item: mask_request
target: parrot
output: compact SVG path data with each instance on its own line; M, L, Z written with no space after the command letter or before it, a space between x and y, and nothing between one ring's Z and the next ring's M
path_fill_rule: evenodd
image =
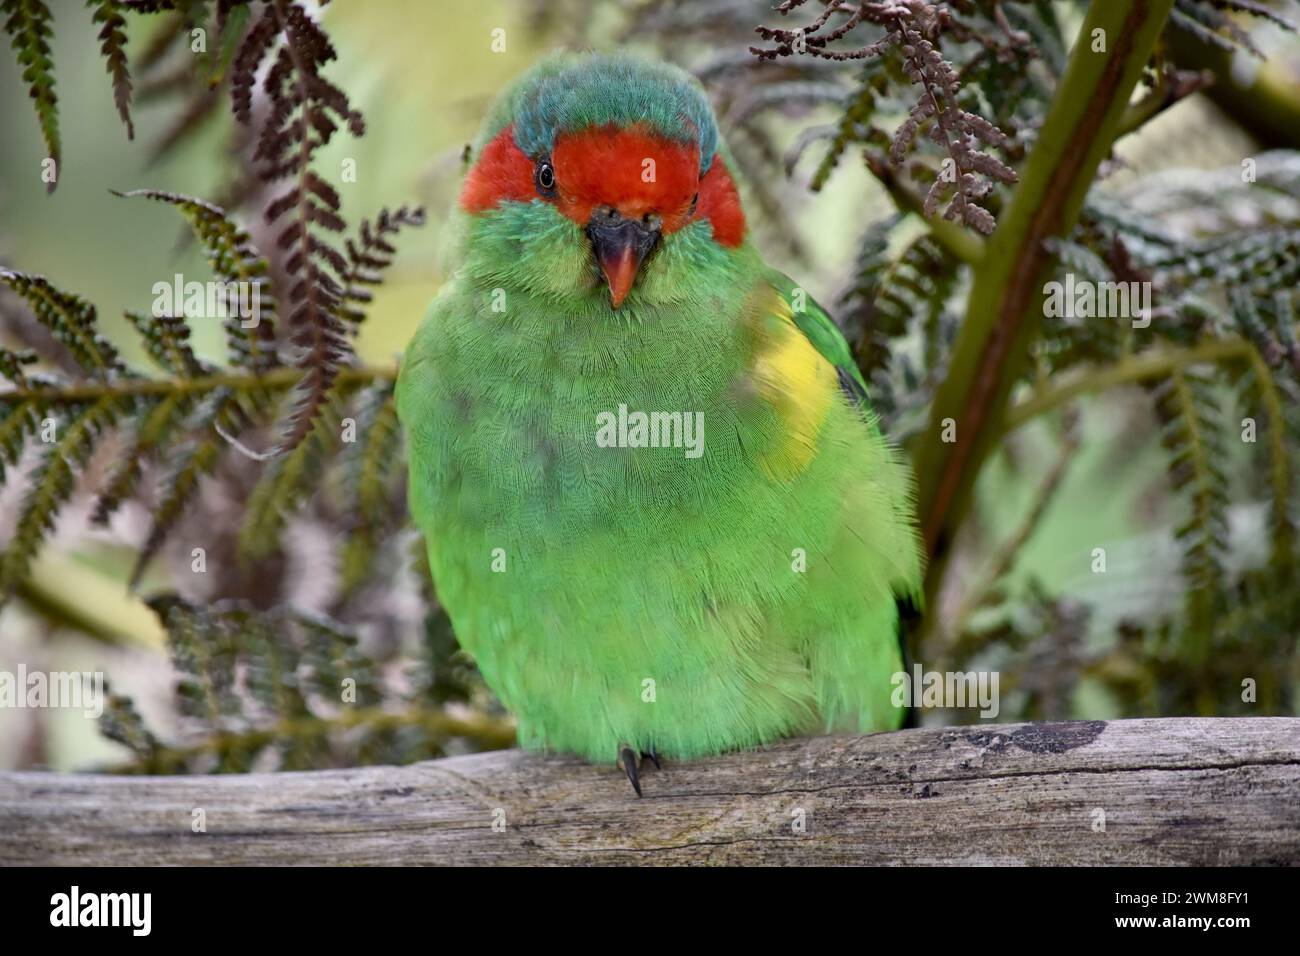
M702 84L676 65L625 53L552 53L502 92L466 153L466 172L451 216L448 275L401 358L395 393L407 450L409 510L424 540L436 595L460 644L516 723L519 746L617 766L640 798L647 759L689 761L813 732L896 730L906 715L890 689L902 666L899 606L920 601L922 567L912 474L881 429L850 348L831 316L789 277L764 263L749 234L735 168Z

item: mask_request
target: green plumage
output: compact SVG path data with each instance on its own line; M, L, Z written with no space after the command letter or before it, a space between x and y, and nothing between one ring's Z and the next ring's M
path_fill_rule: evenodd
M896 727L903 713L891 703L891 675L900 668L895 597L917 592L920 574L909 478L860 401L866 390L834 323L786 278L765 266L749 242L726 249L703 219L663 237L622 306L614 310L583 229L540 198L460 215L458 264L407 351L398 385L398 407L409 445L411 513L425 536L438 595L490 687L518 718L520 743L613 761L621 744L681 759L832 727L875 730ZM488 137L521 117L560 126L528 134L548 140L582 126L635 121L626 104L652 101L653 125L684 114L696 117L670 136L716 138L711 115L687 113L704 100L693 80L667 66L589 55L547 62L508 91L488 123ZM679 447L600 447L597 416L620 408L643 412L701 413L704 454L692 459ZM563 111L538 102L540 83L565 92Z

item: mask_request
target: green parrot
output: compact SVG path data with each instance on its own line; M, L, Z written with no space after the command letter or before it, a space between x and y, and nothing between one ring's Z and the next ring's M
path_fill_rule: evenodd
M503 93L474 146L455 217L456 266L406 351L397 385L397 406L408 444L410 509L425 538L435 586L460 642L517 722L520 745L616 762L641 794L640 759L697 758L810 731L893 729L905 714L891 699L891 676L901 669L896 598L916 598L922 571L910 473L882 435L867 402L867 387L834 321L793 281L765 264L747 238L744 211L714 116L699 83L676 67L623 55L565 54L544 60Z

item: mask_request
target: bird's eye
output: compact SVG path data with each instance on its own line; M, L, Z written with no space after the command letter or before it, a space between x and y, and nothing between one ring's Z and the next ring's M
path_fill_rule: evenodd
M535 169L535 181L538 192L545 196L550 196L554 194L556 184L554 170L552 166L548 160L544 159L539 161Z

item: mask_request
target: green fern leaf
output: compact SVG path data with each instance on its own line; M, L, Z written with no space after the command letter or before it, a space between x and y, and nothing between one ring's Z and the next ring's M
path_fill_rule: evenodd
M93 524L104 526L120 506L139 486L143 462L157 453L165 441L180 425L186 415L195 407L195 397L189 393L172 392L153 404L136 429L134 440L128 451L124 454L99 494L92 515Z
M177 208L189 223L203 248L215 273L224 281L243 283L249 288L256 287L261 307L255 327L245 327L237 315L226 319L227 342L233 366L262 371L280 364L275 352L274 331L276 305L269 286L269 266L266 260L254 247L248 234L220 207L197 198L158 190L137 190L114 194L126 198L142 197L169 204Z
M9 36L14 50L37 115L49 158L54 162L55 174L47 184L47 192L54 192L61 169L61 143L58 125L58 114L52 56L50 45L52 16L47 6L40 0L0 0L0 15L5 17L3 29Z
M249 497L239 538L240 552L247 559L265 558L276 550L287 518L310 498L318 483L325 461L339 447L342 428L342 406L345 396L336 389L333 399L327 402L316 416L307 437L286 454L276 458L267 467Z
M368 390L361 400L362 409L358 417L358 430L366 440L346 447L344 453L345 482L343 491L344 499L351 507L340 558L340 587L344 594L350 593L375 571L374 558L382 536L391 523L391 479L394 461L401 452L401 435L391 384L385 383Z
M73 491L77 472L89 457L97 438L132 407L132 399L110 394L78 411L61 430L62 436L48 452L35 473L14 532L0 559L0 594L9 594L26 576L32 559L50 530L59 511Z
M1227 481L1221 466L1226 459L1218 406L1210 379L1177 369L1156 390L1157 410L1164 424L1161 440L1171 454L1168 466L1171 487L1188 495L1190 517L1174 532L1184 549L1183 571L1187 586L1187 626L1203 640L1192 648L1200 663L1208 651L1205 641L1207 630L1222 605L1222 592L1226 578L1223 565L1228 539L1227 504Z
M189 326L183 318L175 316L154 317L128 311L126 316L138 333L148 354L162 369L178 377L188 379L209 371L196 357L189 343L190 335Z
M29 401L0 401L0 485L5 481L6 467L16 465L25 447L28 436L36 432L40 419L41 410L37 403Z
M215 468L227 444L221 433L236 434L248 419L248 413L241 403L241 395L228 388L216 388L201 405L195 416L195 427L202 435L191 442L185 450L178 454L169 472L161 482L162 497L153 509L152 526L138 557L130 578L130 585L134 590L147 566L184 513L186 507L198 489L200 480Z
M72 354L84 370L101 378L124 371L124 367L115 348L98 334L95 308L76 295L56 289L44 277L0 269L0 280L28 302L36 316Z

